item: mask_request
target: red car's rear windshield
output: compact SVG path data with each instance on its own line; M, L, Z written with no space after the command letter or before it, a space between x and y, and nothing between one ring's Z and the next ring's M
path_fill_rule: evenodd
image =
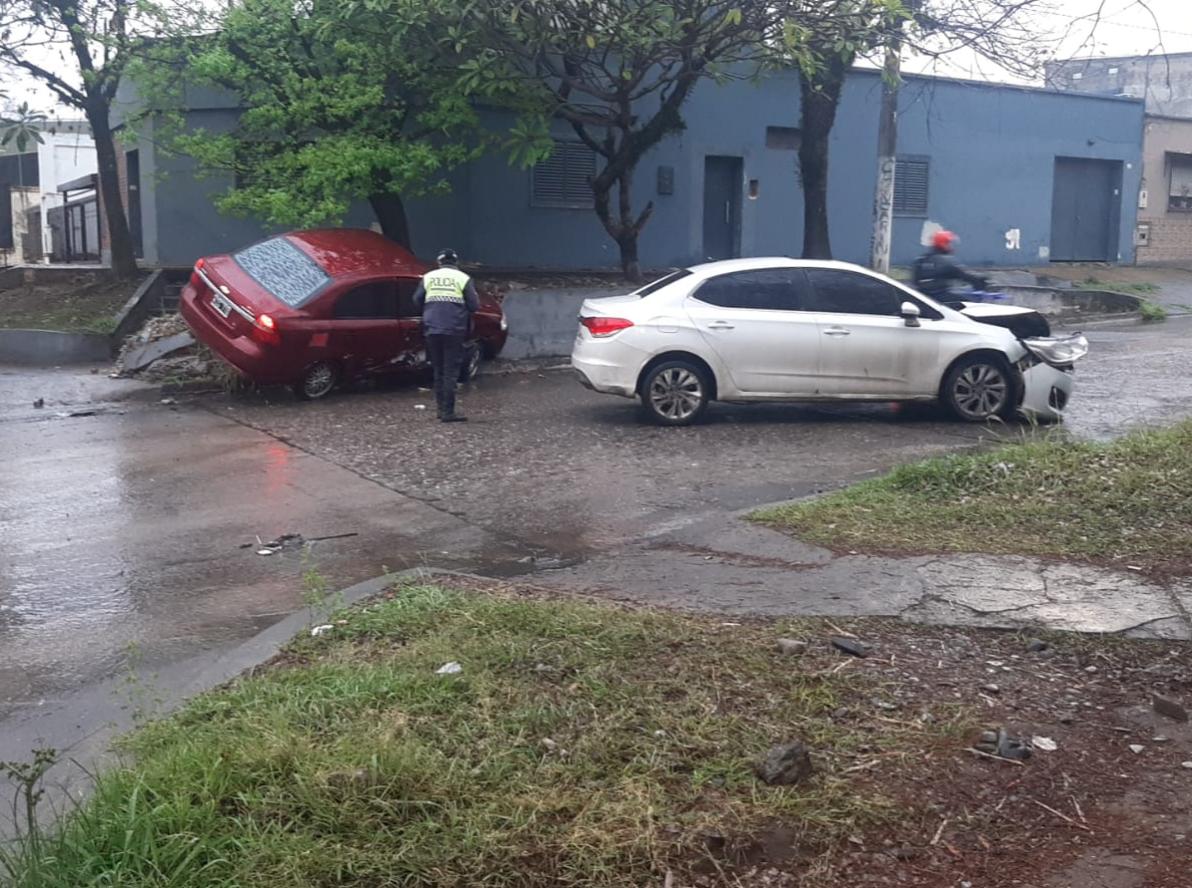
M253 245L234 254L233 258L244 271L272 295L292 308L299 308L317 295L331 280L328 274L312 259L284 236L278 236Z

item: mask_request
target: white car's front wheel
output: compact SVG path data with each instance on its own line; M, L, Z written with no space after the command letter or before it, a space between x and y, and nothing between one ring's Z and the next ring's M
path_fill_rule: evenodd
M1015 407L1014 397L1015 389L1010 373L1006 365L992 356L976 355L961 360L950 370L944 381L941 394L946 405L959 419L970 422L982 422L1000 418L1005 419L1011 416Z
M705 371L694 363L677 359L663 362L650 369L643 380L640 394L643 405L655 422L665 425L676 426L688 425L696 421L706 409L710 399L710 388Z

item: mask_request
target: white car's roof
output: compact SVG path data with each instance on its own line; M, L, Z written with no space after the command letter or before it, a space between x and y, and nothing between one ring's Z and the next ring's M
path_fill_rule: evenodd
M788 257L751 257L716 261L692 266L687 269L694 275L704 278L735 272L780 267L817 267L853 270L872 275L876 273L871 270L851 263L832 260L818 260L796 259Z

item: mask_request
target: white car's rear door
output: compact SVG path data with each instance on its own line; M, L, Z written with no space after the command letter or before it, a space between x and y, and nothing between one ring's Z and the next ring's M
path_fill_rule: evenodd
M715 353L731 378L733 387L738 393L755 397L786 397L817 394L818 385L820 338L816 316L803 310L803 292L806 286L801 270L793 266L731 272L710 278L699 286L685 302L688 314L706 343Z
M910 397L932 395L938 390L941 371L939 365L940 343L933 319L926 313L920 327L908 327L900 314L901 303L909 297L903 290L880 278L844 268L806 268L810 288L808 305L816 310L819 321L821 387L825 393L845 397Z

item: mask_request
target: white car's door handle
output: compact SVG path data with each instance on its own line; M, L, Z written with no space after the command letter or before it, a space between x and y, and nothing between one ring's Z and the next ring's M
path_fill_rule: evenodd
M723 321L717 321L708 323L708 329L715 330L729 330L734 329L734 325L728 323Z
M825 335L834 336L845 336L850 335L851 331L846 328L835 326L833 327L828 327L823 331Z

